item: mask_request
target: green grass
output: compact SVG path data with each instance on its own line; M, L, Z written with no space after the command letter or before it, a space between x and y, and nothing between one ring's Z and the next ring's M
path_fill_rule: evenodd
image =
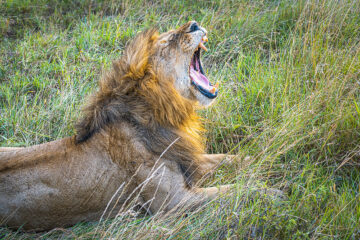
M231 152L243 157L250 156L253 163L245 168L238 164L220 169L205 183L212 186L224 183L236 183L237 189L235 196L224 196L186 217L183 212L170 216L137 216L132 212L127 212L115 219L96 223L81 223L71 228L42 233L27 233L0 228L0 237L4 239L40 239L105 238L134 239L223 239L228 238L251 239L360 239L359 169L360 153L360 2L356 0L263 1L179 1L90 1L0 0L0 146L27 146L57 139L74 134L74 124L79 116L79 111L87 95L95 90L102 71L110 68L112 61L120 56L127 41L149 26L157 26L161 32L177 27L189 20L196 20L209 31L209 51L203 58L210 79L221 84L220 95L215 106L200 112L206 126L208 153ZM283 189L289 196L288 200L280 202L259 196L243 187L252 184Z

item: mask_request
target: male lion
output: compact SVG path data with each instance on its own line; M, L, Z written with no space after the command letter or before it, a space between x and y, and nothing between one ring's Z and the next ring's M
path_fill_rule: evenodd
M140 34L129 44L120 60L114 62L112 71L101 79L99 89L92 97L84 110L82 120L78 123L76 136L25 148L0 148L0 223L13 228L22 227L27 230L46 230L56 227L72 225L80 221L98 220L107 209L112 209L109 216L114 216L131 201L147 209L151 212L166 211L185 204L197 205L221 192L228 190L228 186L201 188L194 185L202 176L216 167L227 156L223 155L206 155L200 133L201 125L194 110L196 105L209 106L217 96L217 87L212 85L205 75L200 59L200 48L206 49L204 45L207 32L195 22L191 21L179 28L159 35L155 30L148 30Z

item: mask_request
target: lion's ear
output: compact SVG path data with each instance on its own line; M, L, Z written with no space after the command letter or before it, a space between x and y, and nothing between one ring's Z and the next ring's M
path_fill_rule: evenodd
M149 57L154 49L154 45L159 35L156 29L152 28L142 32L136 36L136 38L132 41L130 43L125 50L123 59L125 63L126 67L125 73L128 78L134 79L139 79L143 78L149 66Z

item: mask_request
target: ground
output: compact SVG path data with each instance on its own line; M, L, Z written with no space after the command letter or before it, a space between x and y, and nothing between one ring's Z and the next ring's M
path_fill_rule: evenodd
M215 105L209 109L200 111L207 131L207 151L211 153L231 152L240 158L251 157L251 166L236 165L221 168L203 185L214 186L227 183L235 183L237 187L235 196L224 196L194 212L182 212L169 216L143 216L129 210L112 220L104 218L99 222L81 223L71 228L39 233L25 233L0 227L0 238L5 239L42 239L103 238L134 239L232 239L360 239L359 171L360 143L360 2L355 0L257 1L123 1L77 0L73 1L17 0L1 0L0 8L0 146L28 146L57 139L74 134L74 125L79 117L79 111L88 94L95 90L101 73L110 67L112 61L120 56L125 45L136 33L154 25L162 32L181 25L189 20L196 20L209 31L208 51L203 57L209 79L220 83L220 95ZM246 188L253 185L283 189L290 198L284 201L269 200Z

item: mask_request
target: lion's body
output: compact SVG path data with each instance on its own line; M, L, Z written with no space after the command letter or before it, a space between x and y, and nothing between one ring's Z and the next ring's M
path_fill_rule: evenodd
M157 188L161 196L158 201L161 205L165 201L163 198L173 190L171 186L177 186L176 189L181 195L180 199L174 198L168 208L170 208L185 197L182 189L187 188L180 170L174 162L166 159L160 159L156 166L164 165L156 174L162 173L162 178L156 177L143 187L140 198L136 192L131 196L133 190L147 179L158 157L151 154L134 137L133 129L121 123L122 130L117 130L117 140L113 143L114 132L111 136L105 132L98 133L86 142L82 144L76 144L73 137L12 151L0 152L1 165L0 182L0 215L4 221L7 217L7 225L18 228L24 224L25 229L41 230L53 228L59 226L69 226L80 221L99 220L111 198L119 190L109 208L110 215L117 214L122 207L126 200L131 201L135 199L140 205L152 197ZM161 207L155 202L150 206L149 211L156 211ZM115 209L112 208L117 201Z
M210 171L224 159L223 155L204 155L203 140L201 136L201 125L195 111L197 101L205 106L213 102L192 86L189 79L189 63L206 31L198 26L197 31L189 31L190 26L195 24L191 22L176 30L159 35L154 31L148 31L140 35L129 45L121 59L114 63L113 70L100 81L99 91L92 97L83 112L83 117L77 126L77 135L67 138L26 148L0 148L0 223L15 228L42 230L71 225L80 221L99 220L102 215L106 217L115 215L130 205L139 205L151 212L168 211L184 204L197 205L206 199L214 197L219 191L224 191L229 187L213 188L199 188L194 185L202 176Z
M0 216L7 225L16 228L23 225L23 229L44 230L56 227L69 226L81 221L99 220L102 215L113 217L126 207L123 203L144 205L147 201L146 207L150 212L169 211L182 201L189 200L195 205L200 200L199 188L189 188L184 180L183 174L175 161L159 157L149 153L140 141L134 140L134 130L122 123L122 130L115 129L119 135L115 143L111 141L115 134L107 134L106 131L98 133L86 142L82 144L75 144L74 137L67 138L26 148L0 152ZM203 167L209 170L222 160L224 156L215 154L213 158L203 155L210 160ZM219 191L215 188L209 188L210 195ZM148 201L154 197L155 201ZM171 200L167 199L171 195Z

